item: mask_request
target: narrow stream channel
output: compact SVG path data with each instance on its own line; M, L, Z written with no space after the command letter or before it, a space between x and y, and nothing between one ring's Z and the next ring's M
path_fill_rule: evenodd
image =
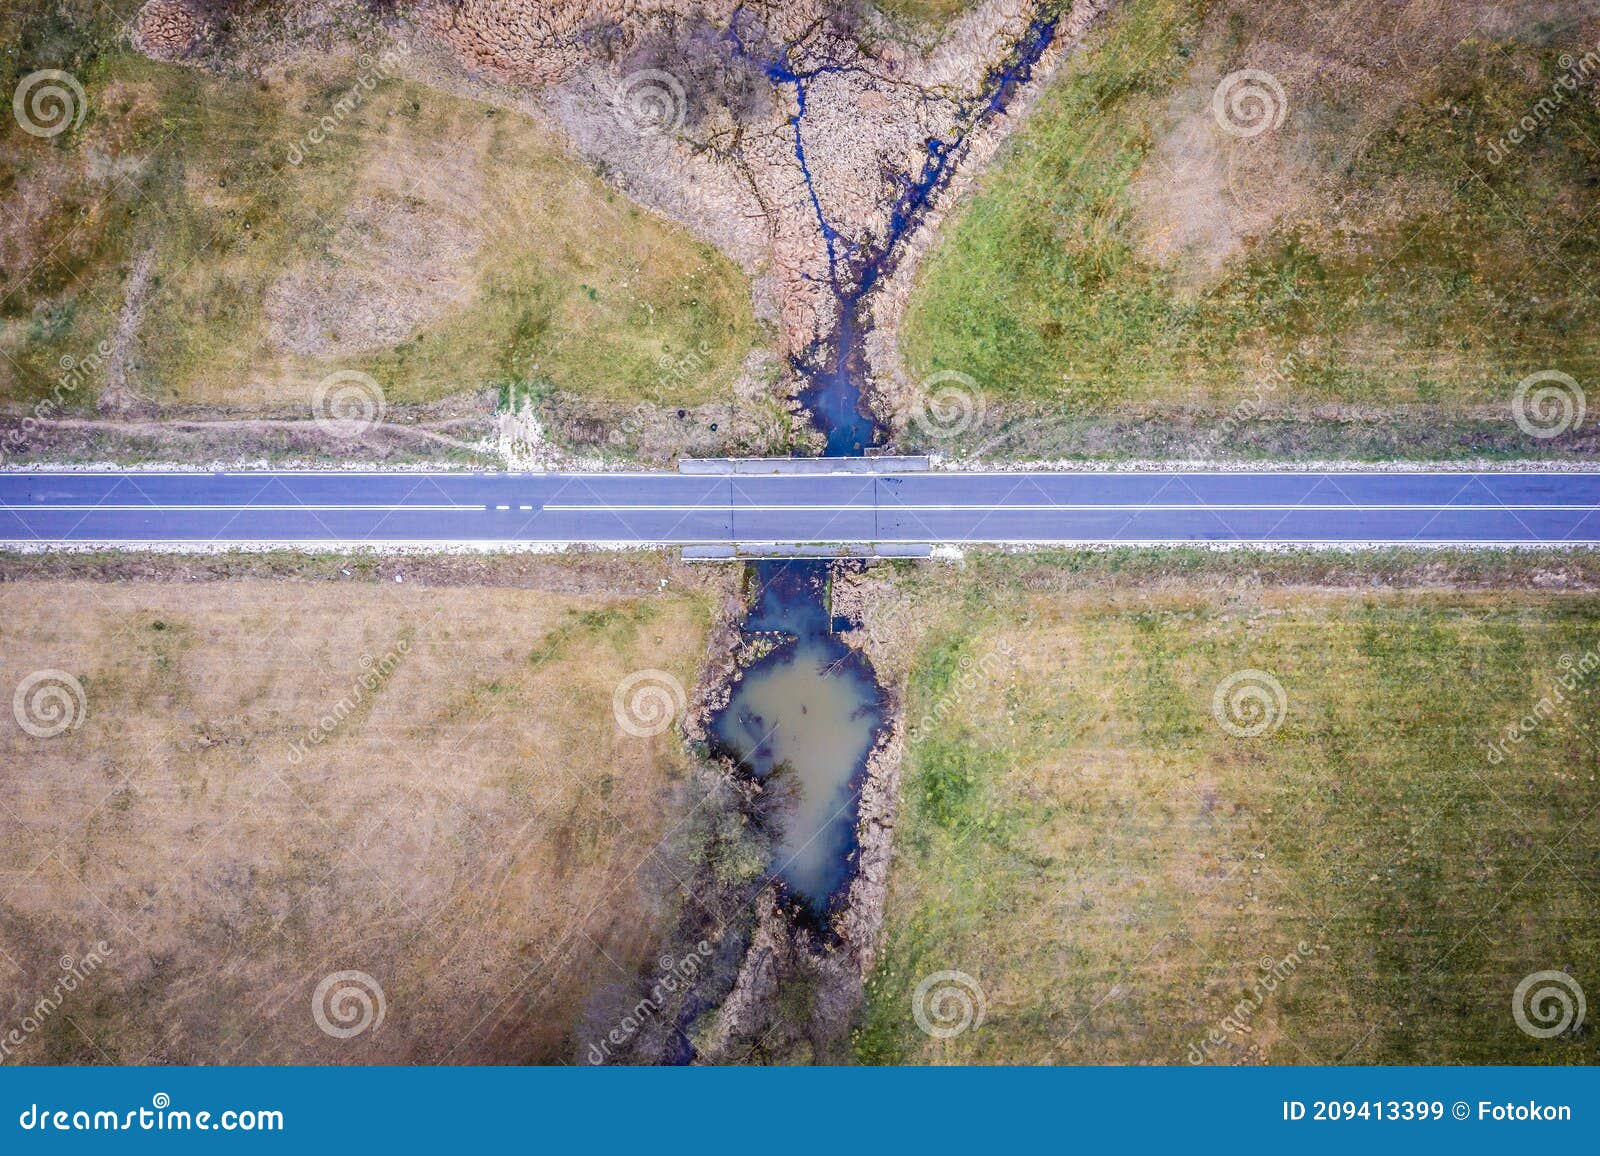
M716 747L745 771L783 795L780 839L773 874L822 926L841 899L854 872L860 790L869 757L888 721L885 695L868 660L835 636L828 597L832 566L827 562L777 561L754 564L755 594L743 630L748 634L777 634L783 641L747 671L727 706L710 723ZM805 382L799 399L826 440L823 456L855 456L881 444L884 432L862 404L868 372L864 343L870 329L866 299L893 268L903 240L921 223L935 195L952 177L968 135L1002 112L1055 37L1056 17L1035 18L1003 63L991 70L977 97L958 111L957 130L950 140L929 139L921 172L901 178L885 243L871 250L850 241L827 223L805 154L806 84L814 76L854 66L829 62L806 70L794 66L785 53L759 62L773 84L795 89L794 148L828 252L828 282L838 304L834 333L792 361ZM751 55L736 18L728 34L740 53Z

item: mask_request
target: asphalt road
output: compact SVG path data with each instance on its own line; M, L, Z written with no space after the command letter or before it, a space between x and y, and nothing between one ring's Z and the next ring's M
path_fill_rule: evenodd
M108 543L461 544L561 543L690 545L836 543L1302 543L1552 544L1600 542L1600 473L915 473L870 475L693 476L669 473L532 474L0 472L0 541L10 544Z

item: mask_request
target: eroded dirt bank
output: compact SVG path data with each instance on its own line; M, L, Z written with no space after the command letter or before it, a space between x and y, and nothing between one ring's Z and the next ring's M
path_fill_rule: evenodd
M1110 0L986 0L934 40L852 0L734 3L729 0L421 0L389 6L350 0L287 0L220 19L202 0L150 0L133 26L133 41L149 55L208 68L255 71L360 35L406 44L405 73L436 87L508 104L555 127L618 188L717 246L753 276L757 314L774 325L779 354L792 368L765 386L791 398L805 387L802 374L836 369L846 311L872 354L853 371L879 425L894 425L894 411L914 402L904 382L885 392L874 379L897 368L873 327L899 314L912 271L945 204L1002 140L1033 88ZM1016 51L1032 39L1041 47L1015 78L1003 77ZM772 452L770 445L728 447L728 451ZM585 435L581 416L562 433Z

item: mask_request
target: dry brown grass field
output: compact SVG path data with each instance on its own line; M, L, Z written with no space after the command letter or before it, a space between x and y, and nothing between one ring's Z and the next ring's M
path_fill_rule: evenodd
M103 940L107 963L32 1032L7 1062L497 1062L571 1059L584 1006L606 986L631 980L675 916L679 899L656 851L687 809L689 758L675 730L642 739L623 732L613 715L613 689L631 671L659 667L692 688L723 572L687 571L662 559L611 560L607 579L583 578L582 563L550 565L542 588L472 588L380 580L14 581L0 583L0 677L7 694L34 670L61 670L79 681L85 694L81 725L51 739L26 734L7 710L0 736L0 972L7 997L0 1024L12 1028L59 978L62 956L81 960ZM384 1022L354 1039L330 1038L313 1020L312 997L322 978L342 970L367 972L384 990Z

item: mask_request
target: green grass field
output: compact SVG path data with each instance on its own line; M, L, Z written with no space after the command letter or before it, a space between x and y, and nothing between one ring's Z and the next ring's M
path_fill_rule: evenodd
M394 402L423 402L474 389L546 393L557 390L595 401L689 405L728 397L742 359L758 336L746 277L709 247L617 195L522 115L424 87L357 55L305 58L265 77L219 76L145 60L109 38L110 17L64 7L6 18L0 38L21 46L5 70L8 84L35 67L65 67L85 88L87 114L79 127L47 141L24 134L8 116L0 142L0 183L13 211L0 226L0 399L27 404L53 391L64 356L80 361L113 335L128 293L129 271L147 253L153 263L135 349L140 391L157 404L294 410L318 380L338 368L370 373ZM318 143L307 135L354 92L361 98ZM69 396L69 406L92 409L97 382Z
M1596 1063L1594 1034L1539 1040L1519 1031L1510 1008L1517 982L1535 971L1565 969L1592 993L1600 980L1594 863L1599 850L1600 598L1588 593L1529 594L1526 574L1500 591L1334 588L1227 579L1208 561L1161 578L1122 576L1131 556L969 562L965 572L904 569L897 582L923 623L879 663L904 682L912 731L905 760L885 940L854 1046L864 1063ZM911 1008L918 982L938 971L967 972L984 993L985 1022L951 1039L919 1032ZM1255 738L1228 733L1212 711L1217 685L1242 670L1267 671L1284 690L1278 725ZM1489 745L1527 715L1541 716L1524 740L1493 761Z
M1600 104L1571 96L1525 143L1492 160L1493 145L1600 39L1600 25L1558 8L1536 6L1509 19L1510 26L1456 38L1474 4L1443 10L1428 0L1319 21L1258 1L1129 0L1097 29L969 200L920 274L901 339L914 378L952 369L974 376L997 411L1072 416L1232 407L1248 399L1282 409L1424 406L1455 415L1477 407L1506 407L1518 381L1537 370L1560 369L1587 385L1600 380L1600 357L1590 336L1599 322L1600 218L1591 195L1600 158ZM1211 97L1222 74L1254 66L1276 71L1287 94L1283 125L1254 138L1230 138L1212 120Z
M876 6L889 15L912 24L926 27L946 25L963 15L975 6L976 0L876 0Z

